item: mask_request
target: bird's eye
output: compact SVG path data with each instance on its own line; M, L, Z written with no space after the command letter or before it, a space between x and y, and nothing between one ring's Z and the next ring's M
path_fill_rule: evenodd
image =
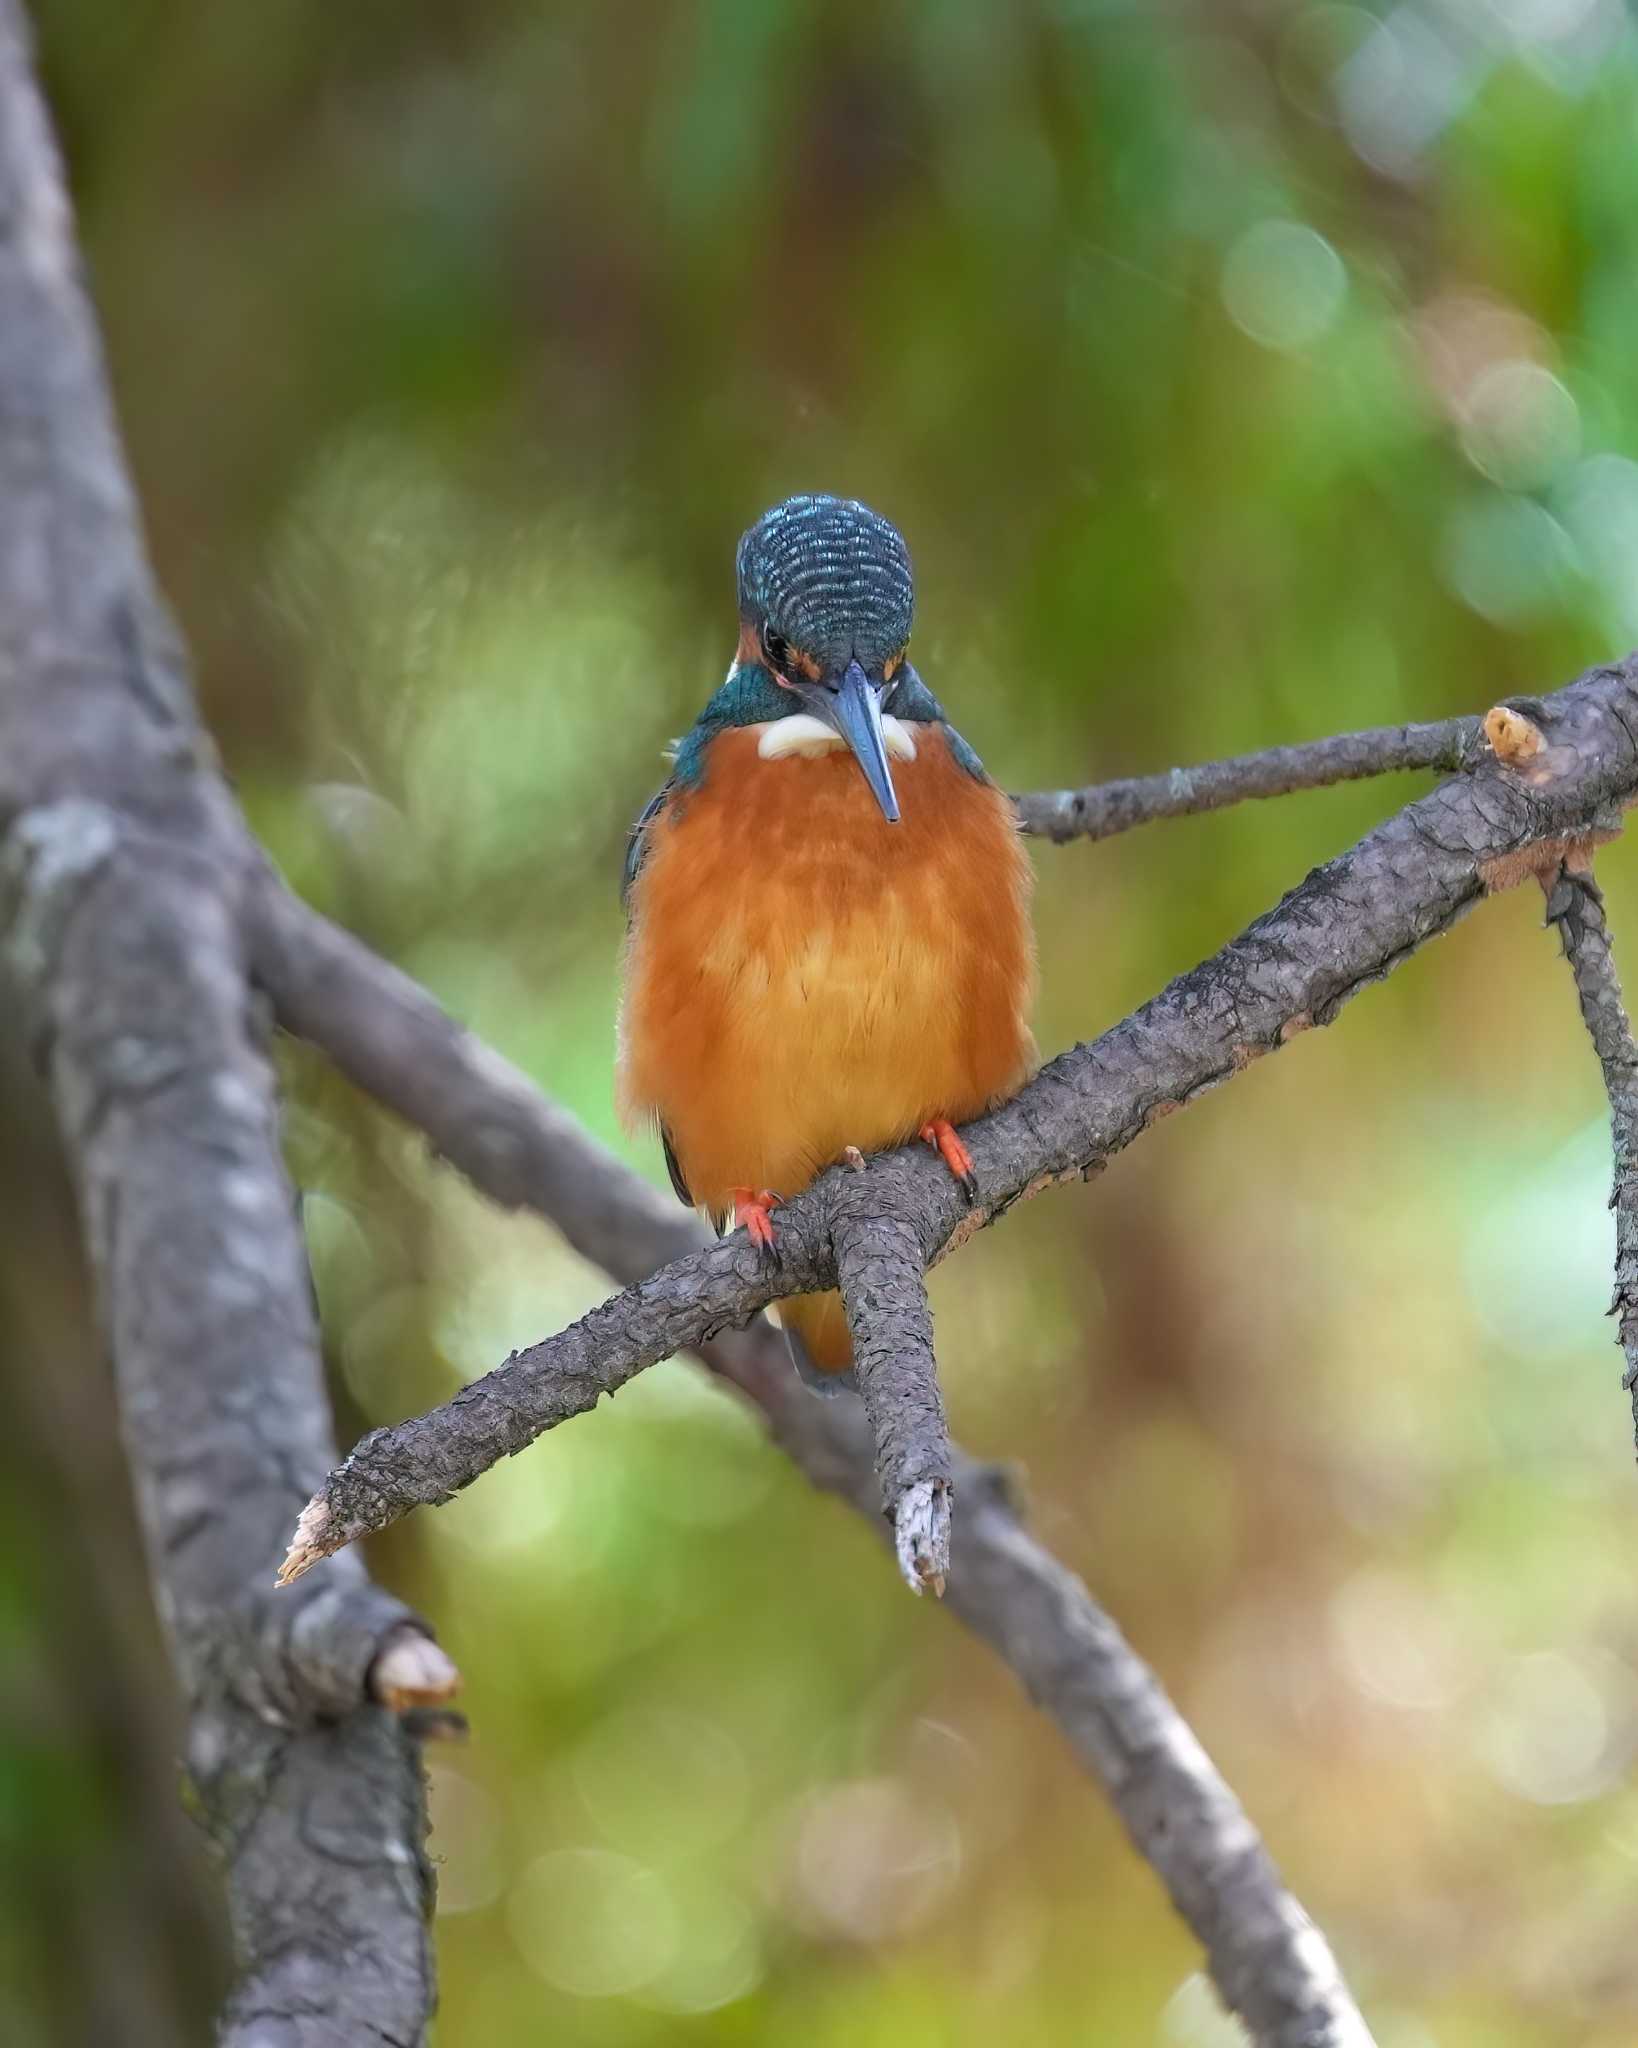
M770 628L764 627L762 635L762 650L768 666L782 679L788 668L790 657L790 644L786 638Z

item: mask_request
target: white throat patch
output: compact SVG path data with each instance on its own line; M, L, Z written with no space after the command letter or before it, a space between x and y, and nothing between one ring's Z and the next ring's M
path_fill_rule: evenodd
M763 725L758 745L759 757L768 761L790 757L815 758L847 745L841 735L813 715L797 713ZM883 716L882 727L886 751L890 758L906 761L916 760L916 746L908 726L894 717Z

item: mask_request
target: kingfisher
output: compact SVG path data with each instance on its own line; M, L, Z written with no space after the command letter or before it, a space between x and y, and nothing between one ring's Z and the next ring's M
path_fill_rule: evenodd
M618 1046L618 1099L628 1125L656 1123L675 1192L723 1231L742 1227L766 1260L778 1261L776 1210L831 1165L919 1138L933 1147L972 1199L973 1161L955 1128L1011 1096L1037 1060L1029 1022L1035 980L1030 867L1012 807L908 659L914 579L898 529L859 502L826 495L799 495L766 512L743 536L737 552L738 643L725 680L672 753L671 774L632 827L623 880L628 922ZM775 1308L803 1377L826 1392L850 1381L852 1343L838 1294L796 1296Z

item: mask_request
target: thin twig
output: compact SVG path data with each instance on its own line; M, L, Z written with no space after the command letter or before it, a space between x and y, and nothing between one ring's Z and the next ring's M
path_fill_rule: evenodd
M1438 769L1453 772L1463 766L1480 721L1467 716L1438 722L1371 729L1144 776L1107 781L1076 790L1042 791L1014 799L1023 831L1062 843L1078 838L1104 839L1153 821L1222 809L1246 800L1266 798L1399 771Z
M1599 1061L1611 1110L1614 1176L1610 1205L1615 1215L1615 1287L1610 1313L1618 1319L1618 1340L1626 1362L1622 1383L1633 1399L1635 1427L1638 1431L1638 1052L1624 1004L1601 892L1590 869L1564 866L1547 885L1547 919L1558 929L1575 981L1581 1012Z

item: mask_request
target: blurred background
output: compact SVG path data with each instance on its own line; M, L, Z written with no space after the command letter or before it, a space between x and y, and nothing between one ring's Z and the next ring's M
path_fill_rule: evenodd
M919 564L918 665L1007 786L1074 783L1372 723L1441 716L1556 683L1638 640L1638 38L1618 0L1404 0L1374 8L1271 1L810 1L34 0L120 405L159 568L195 651L205 711L252 820L299 888L385 950L663 1185L657 1146L620 1137L610 1105L622 835L730 653L737 534L791 489L859 494L901 523ZM1178 1698L1336 1947L1387 2048L1614 2048L1638 2038L1638 1582L1631 1427L1611 1340L1607 1130L1596 1069L1536 897L1500 899L1316 1035L1153 1131L1100 1182L1034 1202L935 1276L942 1367L959 1434L1025 1471L1039 1531L1108 1604ZM677 1361L377 1546L377 1570L433 1618L467 1677L472 1742L431 1753L445 2044L1223 2044L1233 2040L1160 1893L1046 1723L944 1613L909 1601L867 1530L802 1484L728 1395ZM0 2039L28 2044L202 2041L228 1966L213 1884L176 1800L176 1732L60 1161L23 1051L0 1034ZM605 1291L541 1224L498 1214L310 1058L287 1051L289 1155L306 1203L342 1434L435 1402ZM1094 1034L1421 786L1408 779L1287 799L1091 846L1037 847L1045 1050ZM1638 859L1629 843L1601 858L1618 943L1638 984Z

